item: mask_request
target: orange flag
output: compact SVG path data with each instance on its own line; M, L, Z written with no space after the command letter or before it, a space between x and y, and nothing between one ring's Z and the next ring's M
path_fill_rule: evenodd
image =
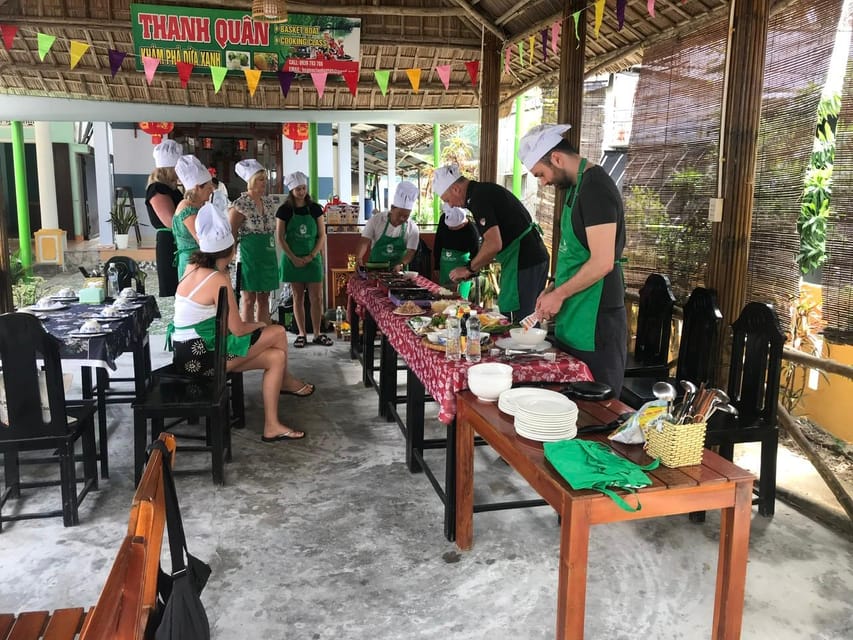
M412 69L407 69L406 72L413 90L416 95L419 91L419 86L421 74L421 68L414 68Z
M260 79L261 75L261 71L256 69L244 69L244 74L246 78L248 88L251 96L253 97Z
M83 55L86 53L90 45L86 43L74 40L70 40L70 69L74 69Z

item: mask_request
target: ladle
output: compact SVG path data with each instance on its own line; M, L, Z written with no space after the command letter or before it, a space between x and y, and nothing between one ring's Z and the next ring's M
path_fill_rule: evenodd
M663 381L653 383L652 392L657 399L667 401L667 414L672 420L672 403L676 397L676 392L674 387L670 383Z

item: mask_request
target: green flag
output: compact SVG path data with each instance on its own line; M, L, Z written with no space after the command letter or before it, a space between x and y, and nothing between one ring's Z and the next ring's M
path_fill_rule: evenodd
M221 85L227 73L227 68L220 66L210 66L210 72L216 93L220 92Z
M45 57L51 48L56 38L55 36L50 35L39 32L37 36L38 48L38 53L41 60L44 61Z
M381 91L383 96L386 96L390 73L390 70L375 70L374 73L376 81Z

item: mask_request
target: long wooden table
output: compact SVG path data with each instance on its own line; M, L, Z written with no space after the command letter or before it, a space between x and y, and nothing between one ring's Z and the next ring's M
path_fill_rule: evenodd
M583 639L589 539L591 525L717 509L721 510L721 526L712 639L732 640L740 637L745 586L751 511L753 475L706 449L701 465L671 469L662 466L649 474L654 484L637 492L643 509L633 513L622 510L607 496L591 490L574 490L545 459L541 444L517 437L512 417L500 411L495 404L479 402L469 390L457 395L456 464L456 545L464 551L473 545L474 435L479 435L543 497L561 518L561 534L556 637L560 640ZM612 400L598 403L579 401L579 425L609 423L626 409L620 401ZM651 462L640 445L613 444L601 435L588 437L608 444L619 454L640 464Z

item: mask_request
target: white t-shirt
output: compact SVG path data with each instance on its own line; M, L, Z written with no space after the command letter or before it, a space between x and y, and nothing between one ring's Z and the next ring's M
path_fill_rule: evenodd
M385 229L388 218L388 212L380 212L374 214L367 222L362 232L362 237L367 238L371 241L371 247L375 244L383 234L384 229L386 236L392 238L399 238L405 226L406 231L406 249L417 250L419 242L419 229L416 223L411 218L405 223L399 226L395 227L389 224L386 231Z

